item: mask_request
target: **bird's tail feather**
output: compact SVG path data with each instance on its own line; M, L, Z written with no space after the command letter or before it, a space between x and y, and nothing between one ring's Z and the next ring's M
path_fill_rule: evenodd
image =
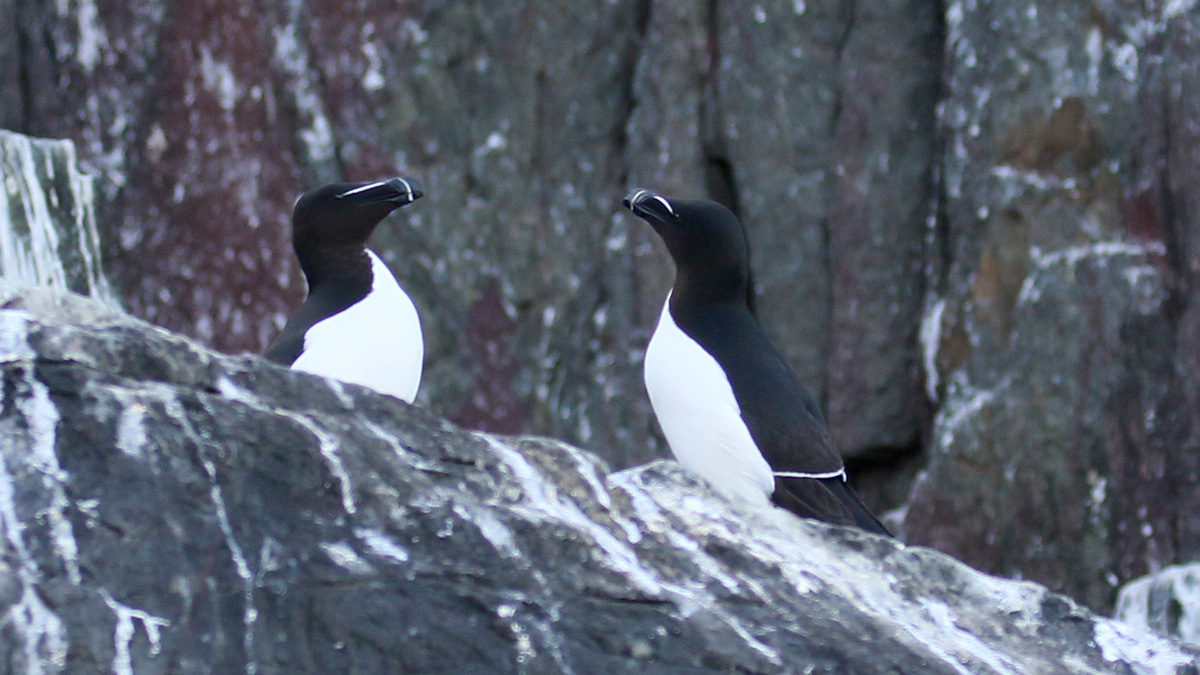
M776 476L776 489L771 499L774 503L800 516L840 525L855 526L866 531L887 536L893 536L887 529L866 507L841 477L823 479L783 477Z

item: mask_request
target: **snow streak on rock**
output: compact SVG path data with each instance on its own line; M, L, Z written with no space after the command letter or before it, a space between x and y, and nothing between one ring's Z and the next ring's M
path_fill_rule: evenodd
M144 611L128 607L115 600L107 590L101 588L101 594L107 606L113 611L117 619L113 635L115 656L112 665L114 675L130 675L134 673L130 648L130 643L134 638L136 630L135 620L141 622L150 644L150 655L155 656L161 652L161 630L170 626L170 621L150 614Z
M0 194L0 282L10 286L35 285L73 291L94 297L115 307L114 297L100 269L100 248L94 210L92 178L79 172L73 143L66 141L33 139L0 129L0 179L4 180Z

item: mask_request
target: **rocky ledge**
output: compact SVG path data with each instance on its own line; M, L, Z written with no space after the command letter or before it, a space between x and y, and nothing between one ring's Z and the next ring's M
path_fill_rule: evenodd
M490 673L1196 673L1200 651L1105 618L1035 584L989 577L932 550L798 519L780 510L752 510L731 504L668 461L611 474L592 454L549 439L489 436L460 429L422 409L373 392L281 369L254 357L225 357L77 296L28 292L5 298L0 313L0 364L4 368L0 424L0 669L5 672Z

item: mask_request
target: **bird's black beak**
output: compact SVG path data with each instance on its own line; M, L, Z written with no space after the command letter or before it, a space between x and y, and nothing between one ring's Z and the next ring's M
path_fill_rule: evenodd
M652 219L662 222L674 221L679 219L679 215L669 201L665 197L649 190L637 188L630 192L623 200L623 205L636 215L644 219Z
M391 202L401 206L414 202L423 195L419 182L412 178L396 177L387 180L361 184L337 195L338 199L348 200L357 205L365 205L386 202Z

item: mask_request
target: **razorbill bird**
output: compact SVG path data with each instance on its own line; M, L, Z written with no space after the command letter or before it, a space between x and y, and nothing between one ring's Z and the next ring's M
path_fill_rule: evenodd
M624 205L654 228L666 245L676 265L675 280L645 354L644 377L651 404L673 454L684 465L734 497L765 504L769 500L801 516L890 535L885 527L869 512L846 483L846 473L830 433L815 402L761 328L747 305L748 260L745 233L738 219L725 207L709 200L676 200L639 188L625 198Z
M266 359L306 372L363 385L411 403L418 390L424 357L421 327L415 305L380 258L365 246L376 225L393 211L422 197L421 187L414 179L398 177L374 182L329 184L306 193L297 200L292 217L292 244L308 284L308 296L265 352Z

